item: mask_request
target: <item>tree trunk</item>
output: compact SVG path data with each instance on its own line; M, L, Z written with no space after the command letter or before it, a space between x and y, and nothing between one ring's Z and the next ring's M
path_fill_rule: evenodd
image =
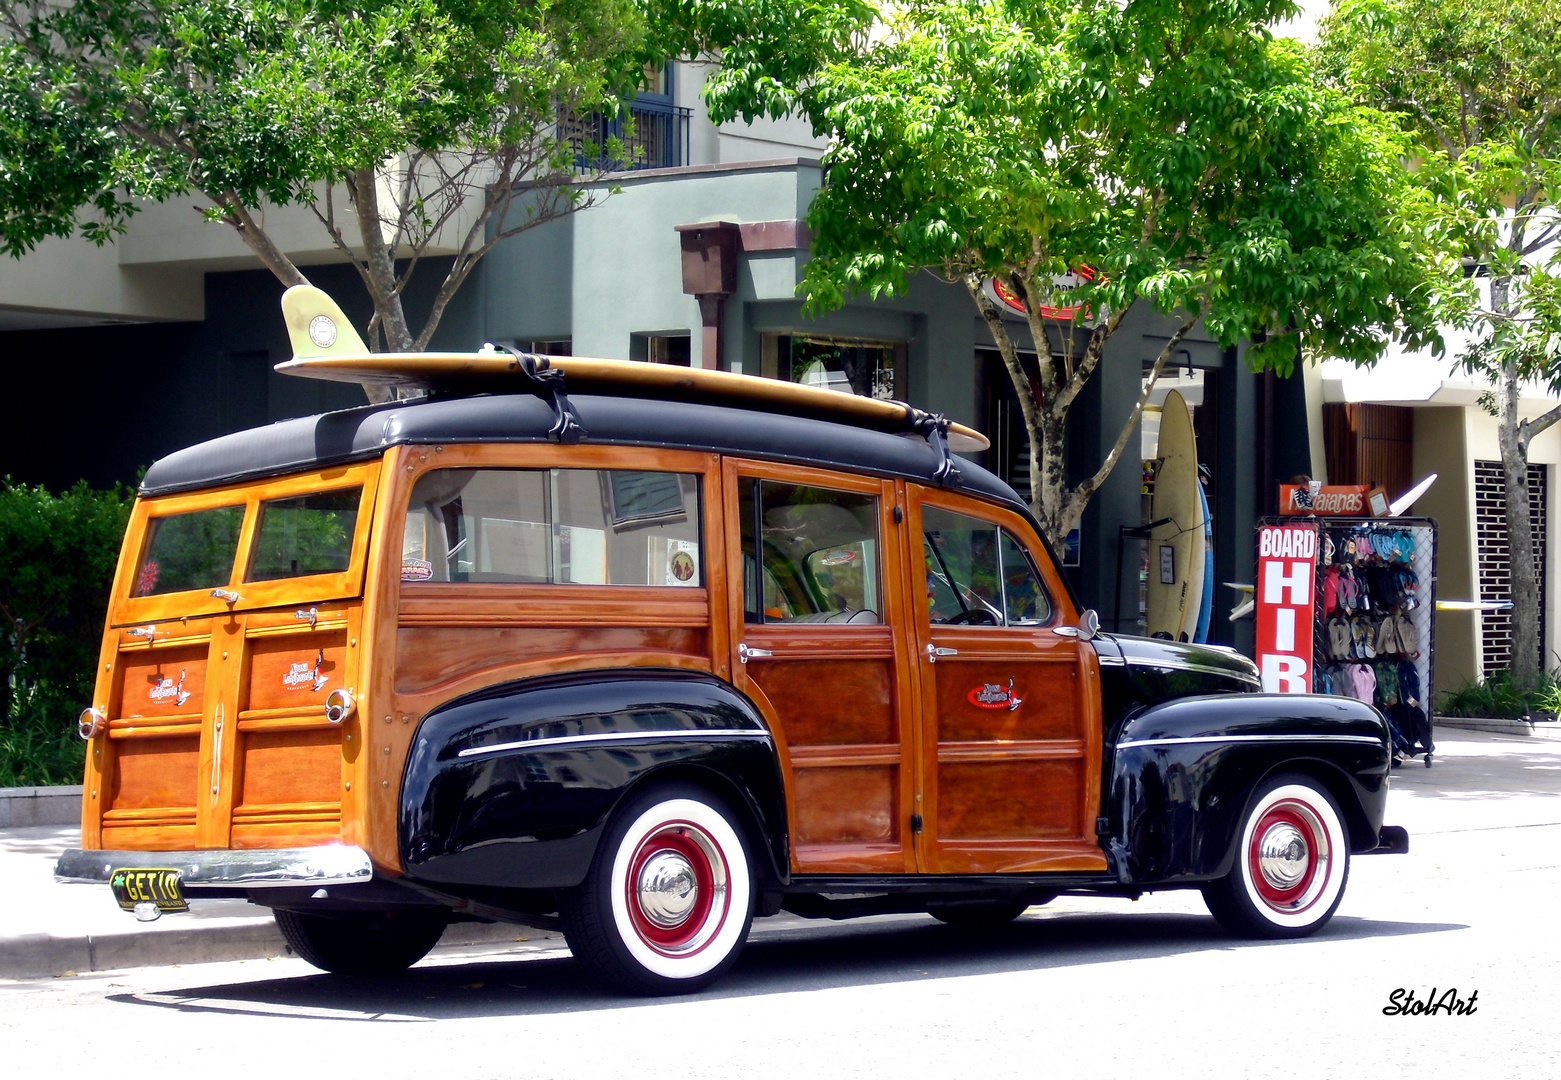
M1539 623L1540 606L1543 601L1535 555L1527 478L1528 458L1528 436L1518 415L1519 379L1515 364L1510 363L1503 368L1499 393L1499 441L1503 470L1508 545L1512 643L1511 672L1520 686L1534 686L1542 668Z

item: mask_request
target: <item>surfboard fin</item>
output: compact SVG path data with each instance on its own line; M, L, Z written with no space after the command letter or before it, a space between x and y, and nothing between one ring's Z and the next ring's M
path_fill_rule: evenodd
M311 285L295 285L286 290L282 299L282 307L295 359L311 359L329 357L366 356L370 351L334 300L323 291Z

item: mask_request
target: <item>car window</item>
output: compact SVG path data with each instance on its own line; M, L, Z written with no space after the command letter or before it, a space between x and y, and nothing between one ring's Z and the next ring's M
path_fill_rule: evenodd
M746 621L784 623L879 623L881 618L877 523L878 499L874 496L771 481L743 480L739 493Z
M256 582L346 571L349 567L362 490L356 486L335 491L319 492L266 501L261 504L248 581Z
M992 523L936 507L922 507L923 555L929 621L933 624L1007 626L1044 624L1051 617L1050 601L1027 554L1011 534Z
M130 592L132 598L225 586L232 576L244 511L244 505L232 505L153 518L148 524L147 539Z
M700 483L697 475L631 470L551 469L443 469L426 472L414 486L403 533L402 582L439 582L691 586L704 583L699 534L701 516Z

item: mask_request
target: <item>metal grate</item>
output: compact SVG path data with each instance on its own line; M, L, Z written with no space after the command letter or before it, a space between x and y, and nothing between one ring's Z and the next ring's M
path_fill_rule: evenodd
M1475 491L1479 594L1482 601L1511 600L1508 535L1502 464L1498 461L1475 461ZM1542 464L1529 464L1527 478L1535 559L1538 567L1541 598L1548 595L1546 546L1548 497L1548 467ZM1486 677L1510 667L1512 651L1512 629L1510 612L1483 612L1481 618L1482 670ZM1545 640L1544 602L1540 606L1540 640Z

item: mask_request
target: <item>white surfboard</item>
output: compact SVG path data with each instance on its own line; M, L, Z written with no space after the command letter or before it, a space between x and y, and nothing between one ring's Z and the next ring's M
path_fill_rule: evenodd
M1196 447L1190 409L1179 392L1173 390L1167 397L1161 414L1158 455L1161 463L1155 476L1151 520L1171 519L1151 535L1147 596L1147 632L1152 636L1190 642L1195 634L1202 599L1206 546L1199 494Z

